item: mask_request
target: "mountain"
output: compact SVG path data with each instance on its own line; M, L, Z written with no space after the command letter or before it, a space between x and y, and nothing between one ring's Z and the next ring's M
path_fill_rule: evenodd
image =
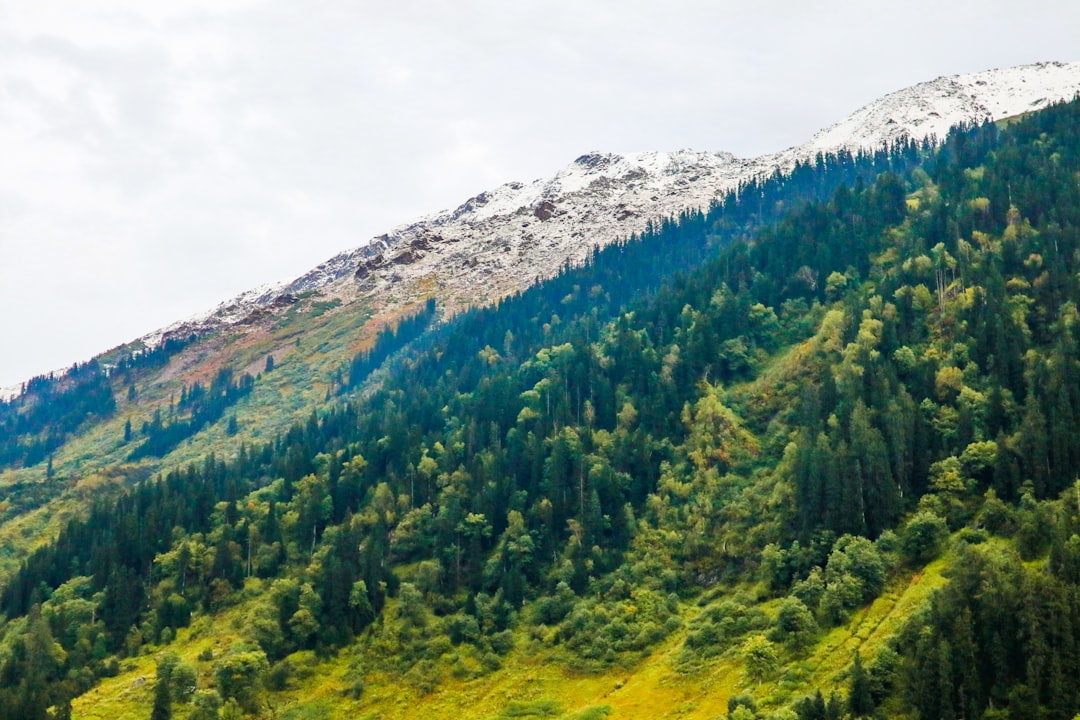
M1080 103L1080 98L1001 120L954 127L937 144L900 138L873 152L832 152L743 183L734 191L599 249L583 224L586 258L493 303L444 312L447 288L429 279L407 294L391 281L380 295L382 264L360 279L343 258L339 279L285 293L216 332L173 331L138 353L122 347L59 375L34 378L16 399L0 403L0 720L90 717L210 720L225 718L692 718L1072 718L1080 709L1080 423ZM581 177L623 162L591 155L568 172L559 192L584 192ZM394 266L404 272L436 253L434 246Z
M1080 63L1054 62L939 78L892 93L867 105L798 146L755 158L739 158L729 153L686 150L621 154L602 152L586 153L551 177L526 183L510 182L465 201L455 209L442 211L397 227L357 248L345 251L290 282L265 286L245 293L204 314L148 335L142 342L152 346L165 337L199 333L232 325L269 306L286 307L295 296L312 292L346 302L364 296L392 306L414 302L434 288L448 312L497 300L554 274L567 262L580 263L596 245L602 246L645 230L649 223L704 208L749 180L776 172L788 172L798 163L813 163L819 154L875 150L901 139L944 138L950 127L1020 115L1080 93Z

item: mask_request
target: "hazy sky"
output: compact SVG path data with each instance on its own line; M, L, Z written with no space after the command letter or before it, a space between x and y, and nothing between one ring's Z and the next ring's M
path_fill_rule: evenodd
M261 0L6 0L0 17L0 387L80 361L265 282L295 277L325 259L419 215L453 206L501 182L545 177L586 151L702 149L754 155L791 146L885 93L934 77L1045 60L1080 61L1080 4L1074 0L853 2L638 0L557 2Z

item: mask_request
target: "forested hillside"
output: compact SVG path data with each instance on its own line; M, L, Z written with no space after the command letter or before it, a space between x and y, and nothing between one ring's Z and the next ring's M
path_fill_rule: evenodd
M718 705L732 718L947 717L1070 718L1080 710L1080 423L1080 277L1080 101L1009 123L957 129L940 148L904 143L869 156L831 157L749 185L709 210L662 224L510 299L432 327L433 303L355 357L321 411L269 441L233 433L229 451L154 476L119 498L103 497L29 558L0 591L0 718L87 717L104 705L84 694L125 682L108 707L123 717L393 717L407 707L435 716L463 715L461 707L438 704L443 692L482 695L475 717L715 717ZM157 457L246 402L260 381L235 369L184 391L173 417L143 427L130 458ZM655 667L699 693L681 706L645 707L624 681L581 699L575 692L492 695L483 688L532 664L557 667L566 686L616 674L647 685ZM52 437L15 403L1 408L26 431L12 438ZM148 662L157 665L150 682L131 684ZM72 405L83 423L100 406ZM9 463L32 462L20 448ZM66 414L54 426L74 433Z

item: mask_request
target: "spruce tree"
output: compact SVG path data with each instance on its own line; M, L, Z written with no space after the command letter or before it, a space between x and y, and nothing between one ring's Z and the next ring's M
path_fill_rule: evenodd
M172 720L172 709L170 679L167 675L163 676L160 671L160 664L159 667L159 673L155 688L154 700L150 720Z
M850 687L848 701L848 710L852 716L858 718L872 715L874 710L874 703L871 693L869 677L862 664L860 653L856 652L850 676Z

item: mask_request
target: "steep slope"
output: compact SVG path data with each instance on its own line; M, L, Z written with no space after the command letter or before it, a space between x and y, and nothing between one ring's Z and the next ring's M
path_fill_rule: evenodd
M46 705L76 695L77 716L142 717L174 713L197 717L252 715L292 717L715 717L741 704L732 717L948 716L1072 717L1080 706L1080 635L1072 620L1080 610L1080 518L1076 488L1080 355L1078 297L1080 102L1048 109L1002 131L990 124L962 134L913 172L884 172L805 205L733 243L666 288L642 294L602 324L593 312L631 273L604 272L607 253L494 309L462 313L361 399L335 404L271 442L242 446L143 484L119 503L97 501L87 518L69 524L56 543L34 555L0 595L8 621L0 633L0 717L43 717ZM724 217L711 224L695 218L652 237L657 252L686 232L708 237ZM840 691L829 712L813 691Z
M958 644L947 613L933 618L934 663L917 664L919 636L895 639L903 616L946 576L928 562L952 529L961 548L982 543L986 554L1016 545L1029 565L1001 561L1015 588L1034 581L1059 603L1080 564L1072 500L1056 500L1080 469L1076 261L1077 108L1055 108L1007 131L1022 151L995 154L996 127L956 136L965 153L945 152L921 174L906 173L907 147L816 203L783 202L799 211L713 241L740 208L687 219L601 256L493 309L462 313L359 392L349 392L340 376L347 356L370 346L380 321L394 322L405 303L435 295L480 302L462 282L481 266L452 269L433 237L387 235L378 255L347 254L282 290L262 289L221 312L240 325L156 356L110 358L117 411L103 410L48 462L2 475L0 559L11 574L0 589L0 719L31 717L118 672L106 691L75 703L80 712L146 716L150 654L173 648L186 660L200 702L233 701L225 716L273 711L285 702L292 717L400 715L449 686L463 698L430 714L530 716L572 711L715 717L741 691L782 714L803 691L844 684L850 650L905 652L898 684L930 688L916 702L930 718L935 697L971 697L972 679L942 680L937 661ZM585 156L550 182L497 192L426 222L423 231L505 226L505 219L583 229L566 247L591 246L588 222L533 205L541 197L585 199L640 172L640 203L654 203L693 167L712 178L737 161L726 156ZM1009 662L977 697L1001 704L1058 697L1067 718L1077 706L1059 678L1077 676L1072 650L1055 673L1026 678L1023 657L1048 662L1032 628L1053 628L1056 644L1073 646L1057 608L1024 607L1006 636ZM721 256L659 290L643 281L678 246ZM153 459L132 450L162 427L192 430ZM199 404L217 385L232 417L196 424ZM534 662L549 668L544 687L520 686ZM678 688L658 701L617 677L637 677L644 688ZM484 255L487 239L463 235L456 244ZM965 610L981 622L1006 622L982 606ZM905 698L884 687L877 698L905 710ZM565 678L585 679L578 694L559 693ZM1032 593L1006 592L1011 609Z
M511 182L475 196L456 208L439 212L397 227L362 246L340 254L290 282L251 290L203 315L171 326L144 339L151 346L165 336L202 332L234 324L259 308L287 305L294 296L310 292L346 301L365 296L381 307L414 302L434 286L444 307L451 311L491 302L556 273L565 263L580 263L596 244L601 246L644 230L649 223L693 209L707 209L714 200L752 178L811 162L820 154L875 149L903 138L943 138L952 126L1012 116L1035 110L1080 92L1080 63L1044 63L941 78L888 94L820 132L803 145L756 158L738 158L729 153L686 150L621 154L596 152L583 155L551 177L526 183Z
M827 152L838 147L850 148L871 147L906 136L917 138L932 136L943 139L953 125L976 122L989 118L995 120L1041 109L1061 99L1071 99L1080 89L1077 81L1080 63L1043 63L962 75L942 77L891 93L853 113L847 118L819 132L807 143L793 150L804 158L808 153Z

